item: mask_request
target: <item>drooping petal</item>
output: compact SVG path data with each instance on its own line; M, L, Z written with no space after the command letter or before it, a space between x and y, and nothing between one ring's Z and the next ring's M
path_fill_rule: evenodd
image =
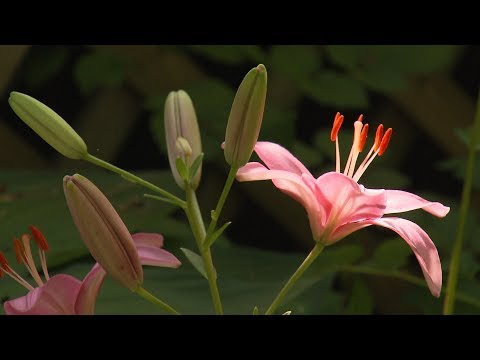
M163 249L163 235L156 233L138 233L131 235L137 248L139 257L142 265L146 265L163 267L178 268L182 263L171 253Z
M80 288L82 283L81 281L71 276L63 274L59 274L52 277L43 285L32 290L27 295L5 302L4 307L5 313L9 315L60 315L75 314L74 305Z
M137 249L141 264L155 266L176 268L180 266L181 262L172 254L165 250L161 249L163 245L163 235L156 233L137 233L131 235L134 241ZM97 262L85 277L82 283L75 306L75 311L77 314L88 315L94 314L96 300L107 274L103 268Z
M380 190L373 191L365 189L349 177L337 172L329 172L319 177L316 181L318 189L323 195L323 207L327 210L328 223L335 229L342 225L366 219L377 218L383 216L385 207L385 196L384 191Z
M406 219L393 217L389 218L384 218L364 221L368 224L368 223L385 227L394 231L403 238L412 249L420 265L426 281L431 292L435 297L439 297L442 285L442 268L437 250L433 242L425 231L416 224Z
M81 315L93 315L94 313L96 300L101 288L107 274L105 270L97 262L85 277L80 288L75 306L75 313Z
M405 191L397 190L385 190L386 194L386 205L385 214L405 212L418 209L422 209L438 217L444 217L449 213L450 208L438 202L431 202L420 197L416 195Z
M324 211L317 200L316 196L312 189L312 183L316 180L309 174L302 174L299 176L290 172L282 170L270 170L258 162L250 162L238 170L237 175L237 180L242 181L271 180L277 188L303 205L308 213L312 229L316 228L315 234L323 230L319 228L325 219Z
M255 147L255 151L262 161L266 164L269 169L274 170L282 170L293 173L300 176L305 173L306 174L311 174L307 168L294 156L285 148L277 144L269 142L260 142L262 141L256 143Z
M151 246L155 246L161 248L163 247L164 242L164 238L162 234L156 233L150 233L140 232L142 233L138 233L132 234L132 237L137 248L141 245Z

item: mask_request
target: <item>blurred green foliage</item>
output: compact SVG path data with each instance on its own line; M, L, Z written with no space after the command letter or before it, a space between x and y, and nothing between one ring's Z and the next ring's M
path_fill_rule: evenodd
M127 90L147 121L135 119L131 136L142 150L148 141L155 145L157 153L149 156L149 166L156 169L141 174L179 195L167 165L163 121L163 107L167 93L181 87L191 95L197 112L207 167L199 191L199 198L207 199L203 209L206 215L215 202L226 174L223 154L220 148L236 87L249 69L259 63L265 63L269 76L268 98L260 139L277 142L289 149L316 174L333 169L334 147L329 138L329 127L337 110L347 114L341 141L342 159L346 158L351 140L351 124L362 110L368 119L396 113L396 125L415 142L419 133L426 140L415 144L419 157L412 156L410 139L395 139L394 149L400 149L390 158L378 160L360 181L368 187L405 189L452 207L447 218L438 219L421 211L404 214L427 231L439 249L445 280L458 217L459 196L465 167L465 157L450 153L436 140L426 121L398 101L399 95L411 92L417 82L424 84L437 76L451 77L464 53L464 46L356 46L280 45L270 46L196 45L191 46L125 47L35 47L16 70L17 76L8 86L10 91L21 85L23 92L58 94L49 87L55 83L62 93L62 86L74 87L85 101L92 101L105 91L116 89ZM443 296L438 301L429 292L414 256L404 241L391 233L368 228L327 249L289 295L281 310L292 310L294 314L323 313L358 314L387 313L440 313ZM282 209L283 217L274 211L283 194L276 194L266 201L259 194L262 189L251 183L248 193L232 193L232 224L212 250L227 313L251 314L255 305L263 312L287 278L303 259L305 250L311 246L307 229L300 229L301 224L288 224L298 211L303 218L304 212L290 200L291 208ZM12 260L9 239L26 231L29 222L35 224L44 231L51 245L48 261L54 273L64 272L81 278L88 272L91 261L71 221L64 201L61 180L65 172L63 164L54 171L0 171L0 249ZM207 284L188 260L197 262L195 253L181 252L179 248L194 249L194 242L184 218L171 206L143 197L144 189L103 172L88 169L81 172L103 188L131 231L155 231L165 235L165 246L183 261L180 270L152 269L146 270L146 288L185 313L212 313ZM461 263L457 312L462 313L480 313L480 237L478 207L475 203L467 223L465 249ZM97 304L97 313L158 313L156 309L108 279ZM459 138L467 145L469 118L466 123L437 126L448 143ZM265 237L288 236L292 251L259 250ZM256 228L238 228L235 221L239 217L262 217L270 232L266 235ZM26 292L7 278L0 283L0 297L5 300ZM414 172L423 168L419 161L423 152L440 154L427 165L432 177L424 181ZM258 248L242 246L242 239L258 236ZM480 190L480 166L477 161L474 188ZM117 154L133 152L126 138ZM134 137L147 130L151 139ZM114 127L104 140L117 136ZM453 97L441 99L447 104ZM127 157L118 155L119 163ZM436 184L436 177L446 180ZM432 107L432 117L438 116Z

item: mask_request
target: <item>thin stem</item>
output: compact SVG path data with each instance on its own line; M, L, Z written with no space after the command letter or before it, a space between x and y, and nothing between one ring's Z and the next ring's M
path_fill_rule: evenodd
M211 237L215 230L219 218L226 200L231 189L233 183L235 179L236 174L239 168L233 165L230 170L223 189L215 209L212 213L212 219L208 227L205 243L208 243L208 239Z
M443 314L448 315L453 314L456 294L463 240L466 221L469 209L471 194L472 190L473 176L475 163L476 147L479 141L480 135L480 93L477 99L477 106L474 123L470 139L468 160L465 173L460 212L460 216L458 222L456 236L452 252L452 257L449 270L446 295L444 303Z
M132 182L137 183L147 188L160 194L169 199L180 207L185 208L186 204L185 201L175 196L167 191L162 189L143 179L129 172L96 157L89 154L83 159L96 165L116 173L122 176L127 180Z
M389 271L378 269L373 268L365 266L349 265L344 265L337 269L338 271L354 273L376 276L395 278L416 285L426 288L429 288L424 279L418 277L413 275L398 271ZM462 293L457 293L456 296L457 299L463 302L480 308L480 301L475 298ZM447 290L442 289L442 293L446 293Z
M292 287L309 267L314 261L322 251L324 247L321 243L317 242L316 244L309 254L303 262L287 282L281 290L264 315L269 315L273 314L284 298L288 292Z
M215 309L216 314L220 315L223 314L223 310L217 283L217 279L216 272L214 267L210 249L209 247L204 248L203 244L206 238L206 232L205 227L196 196L195 191L186 183L185 192L186 190L187 203L186 214L193 232L197 245L203 260L206 272L213 304Z
M152 294L142 287L139 287L135 292L140 296L151 303L156 305L168 312L175 315L180 315L180 313L173 308L172 307L156 297Z

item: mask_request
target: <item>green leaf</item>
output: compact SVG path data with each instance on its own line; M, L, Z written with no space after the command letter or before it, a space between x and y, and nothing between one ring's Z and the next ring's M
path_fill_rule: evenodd
M362 46L358 45L331 45L325 47L326 53L333 62L343 68L350 70L356 69L361 58L361 52Z
M206 242L204 246L207 248L212 246L217 239L222 235L225 230L231 223L232 222L227 222L220 228L215 231L208 240L208 242Z
M369 262L370 264L374 265L383 269L394 270L398 269L406 265L408 258L412 253L408 245L402 240L398 238L387 240L380 243L375 250L372 257Z
M363 85L356 80L349 76L331 71L324 71L318 75L307 80L302 83L302 88L306 95L321 103L339 107L363 108L367 106L367 93Z
M203 260L201 256L190 250L185 248L180 248L180 249L185 255L190 262L199 273L206 279L208 279L205 268Z
M252 315L259 315L259 310L257 306L255 306L253 310Z
M353 285L352 292L346 307L345 312L350 315L361 314L368 315L372 314L374 305L372 296L365 282L360 278L356 278Z
M459 180L463 182L465 174L466 166L467 161L466 158L451 158L449 159L438 163L437 168L441 170L449 171ZM472 180L472 188L476 190L480 189L480 157L477 156L475 159L473 179Z
M247 62L253 61L257 63L261 63L265 61L265 55L259 46L253 45L192 45L190 48L197 53L202 55L214 61L217 61L229 65L238 65Z
M181 178L185 181L187 181L189 177L188 170L186 165L182 157L177 157L175 162L176 166L176 168Z
M197 157L192 164L189 171L189 182L195 176L202 162L204 155L202 152L201 154L197 156Z
M84 56L78 60L74 70L74 77L81 91L87 94L101 87L111 87L120 86L126 78L131 67L131 63L125 58L109 52L99 51Z
M68 48L64 46L41 46L34 49L34 51L29 52L29 56L25 57L25 61L22 66L22 70L19 74L22 79L26 83L28 87L35 88L40 87L57 74L58 74L65 65L69 55Z
M280 45L271 47L270 60L271 67L273 72L278 73L296 82L298 82L311 76L321 65L320 51L317 46L311 45Z

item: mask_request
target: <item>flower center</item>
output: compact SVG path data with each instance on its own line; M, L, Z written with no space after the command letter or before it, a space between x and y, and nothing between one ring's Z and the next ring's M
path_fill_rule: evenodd
M380 124L377 128L374 144L356 171L355 170L355 166L359 155L363 150L365 146L368 134L369 126L368 124L363 124L363 115L360 115L354 125L354 136L352 146L344 170L343 174L351 178L357 182L377 155L382 156L388 146L392 133L392 128L387 129L384 133L383 124ZM335 142L336 148L336 172L340 172L341 167L338 134L344 120L344 116L337 112L332 128L330 137L332 142Z
M44 283L39 273L36 268L35 262L32 255L32 250L30 244L31 235L29 234L23 234L20 239L14 237L13 244L17 261L21 264L23 263L38 286L42 286ZM46 252L49 248L48 244L44 236L39 229L30 224L29 229L39 249L39 257L43 273L46 281L50 279L46 263ZM10 277L29 290L33 290L35 288L31 285L15 271L9 265L3 253L0 251L0 279L5 274L9 275Z

